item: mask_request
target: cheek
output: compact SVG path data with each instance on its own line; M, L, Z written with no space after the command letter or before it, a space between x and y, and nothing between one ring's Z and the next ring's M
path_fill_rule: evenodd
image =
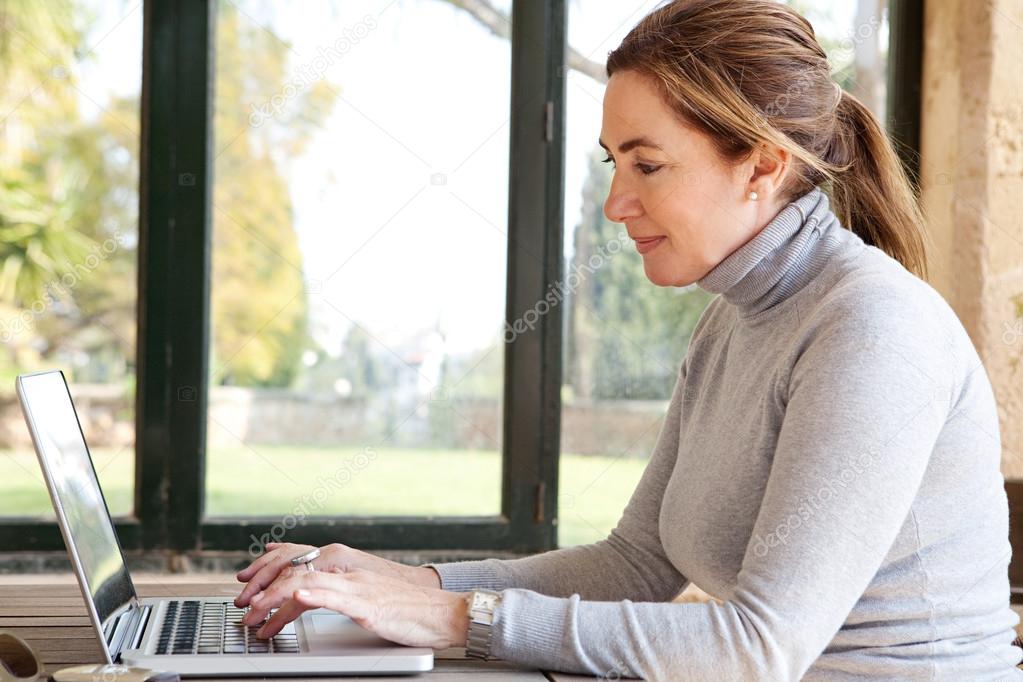
M724 203L729 191L727 187L722 187L720 178L709 173L704 175L685 178L681 181L673 177L670 186L660 190L653 189L644 201L648 213L669 237L677 251L681 249L691 258L699 263L715 255L717 242L725 243L731 239L730 234L735 231L733 212Z
M685 286L694 282L708 270L714 257L713 227L716 216L713 202L701 187L677 186L675 190L652 199L659 202L647 213L669 239L669 243L664 245L658 257L644 259L645 275L653 283L660 286Z
M675 190L653 194L645 204L648 214L657 224L662 232L667 234L671 242L677 247L681 245L690 244L699 239L701 220L706 210L701 194L683 186L678 186Z

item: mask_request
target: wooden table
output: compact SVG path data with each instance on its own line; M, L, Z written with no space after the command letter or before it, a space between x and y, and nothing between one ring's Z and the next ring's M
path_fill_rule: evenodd
M11 631L26 640L38 654L48 672L67 666L102 662L102 653L90 622L78 587L71 576L0 576L0 630ZM374 681L423 679L432 682L470 682L477 679L487 682L571 682L598 678L524 669L502 661L483 662L465 659L463 648L436 651L433 671L416 676L343 677L337 679ZM239 591L239 585L227 578L211 582L209 577L141 576L136 579L136 587L141 597L184 597L234 595ZM320 682L328 677L309 678L311 682ZM292 681L302 679L292 677L285 680Z

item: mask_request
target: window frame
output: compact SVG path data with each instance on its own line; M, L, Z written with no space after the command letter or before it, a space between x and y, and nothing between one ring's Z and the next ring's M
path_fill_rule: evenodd
M210 2L204 15L180 9L167 18L178 34L150 32L155 52L177 62L173 73L146 72L159 83L169 83L173 102L164 102L144 125L161 144L202 154L201 158L182 157L173 168L174 155L153 145L145 155L149 179L168 193L149 192L143 229L149 242L165 247L148 249L145 267L150 281L140 280L140 294L147 304L140 314L139 373L148 383L139 393L138 424L142 449L138 491L165 489L167 502L152 494L136 496L140 517L146 530L162 528L162 547L180 550L243 550L281 521L281 516L208 517L203 513L209 335L211 150L215 3ZM366 549L501 550L524 553L552 548L556 541L552 510L556 495L557 422L547 421L541 405L560 413L559 310L553 310L532 329L505 346L501 513L496 516L401 517L387 516L307 516L288 529L288 541L320 545L340 540ZM561 232L561 177L564 136L548 133L548 125L561 132L564 118L564 0L547 0L543 3L514 1L512 13L511 108L507 306L509 320L530 308L561 275L561 240L545 239L545 232ZM174 274L191 271L202 274L182 288ZM186 45L206 46L207 59L196 59ZM182 188L174 178L192 172L194 185ZM206 102L192 96L197 92L207 93Z

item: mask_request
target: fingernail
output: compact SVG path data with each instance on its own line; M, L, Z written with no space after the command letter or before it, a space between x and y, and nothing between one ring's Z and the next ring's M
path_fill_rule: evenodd
M305 589L298 589L300 590L296 590L296 595L300 597L306 597L310 596L310 594L309 590Z

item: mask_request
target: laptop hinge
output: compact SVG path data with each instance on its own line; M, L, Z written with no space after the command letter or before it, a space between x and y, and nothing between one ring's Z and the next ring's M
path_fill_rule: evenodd
M132 632L132 637L127 642L127 649L138 649L140 645L153 609L151 606L140 606L138 609L139 616L137 623Z
M150 611L150 607L141 605L133 598L124 611L114 617L107 628L107 645L111 660L115 662L119 661L121 652L127 649L136 648L141 640Z

